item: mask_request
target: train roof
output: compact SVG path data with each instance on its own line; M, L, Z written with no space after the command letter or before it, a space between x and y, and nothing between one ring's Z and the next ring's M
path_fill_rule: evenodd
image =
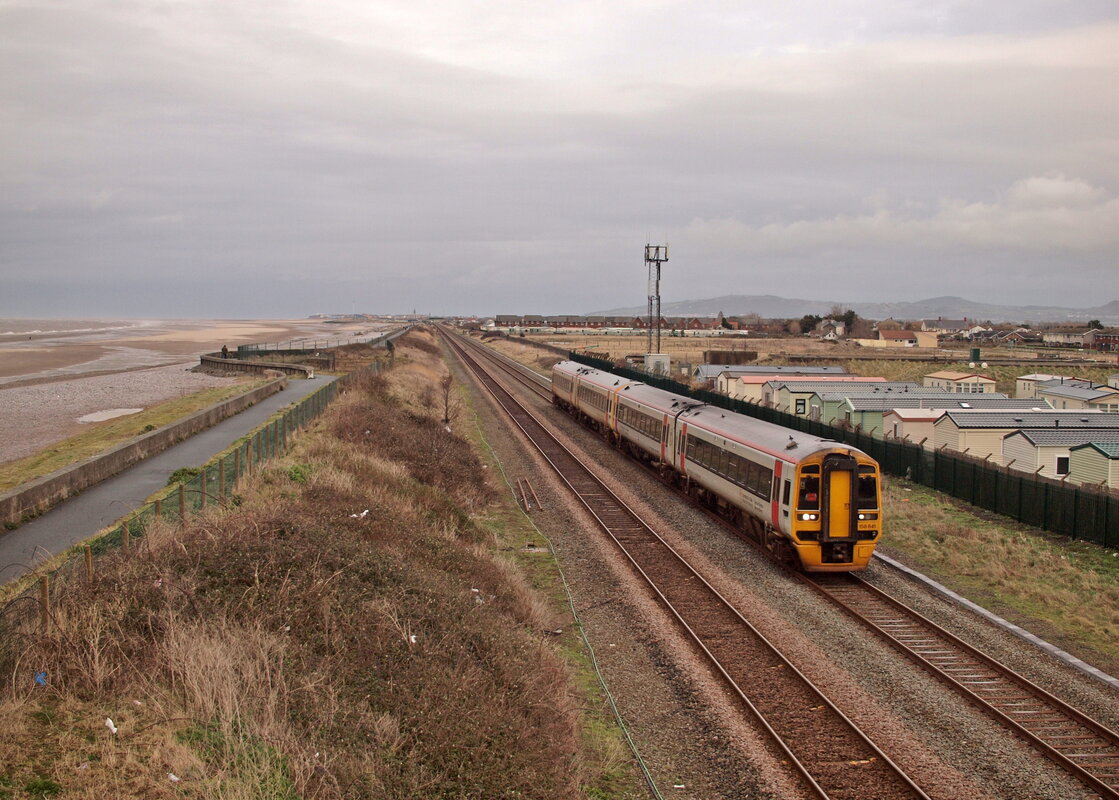
M603 388L611 388L636 383L633 380L591 367L586 366L573 361L563 361L556 364L553 368L570 375L578 375L581 379Z
M811 453L836 447L857 451L857 448L706 404L692 398L674 393L637 381L630 381L613 374L571 362L561 362L555 366L570 374L576 373L600 385L622 385L619 398L634 401L668 414L679 415L680 419L724 438L751 445L788 461L798 461Z
M712 406L704 406L697 409L684 412L679 418L692 426L697 426L718 436L750 445L767 452L772 456L790 461L797 461L815 452L837 447L854 450L858 449L840 442L826 439L772 423Z

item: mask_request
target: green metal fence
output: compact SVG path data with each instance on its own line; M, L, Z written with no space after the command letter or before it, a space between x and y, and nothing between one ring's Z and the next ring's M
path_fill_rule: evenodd
M183 521L209 506L226 504L233 497L239 480L287 450L295 433L323 413L342 391L360 377L380 373L383 362L375 362L325 385L318 390L279 412L266 422L202 466L197 473L186 480L167 487L82 547L73 549L70 558L48 572L38 572L36 583L29 585L23 593L0 607L0 646L4 645L5 631L15 625L22 610L25 620L39 607L44 627L49 616L49 585L58 573L79 568L84 559L86 571L92 573L92 558L117 550L127 552L141 540L148 527L158 519L173 522Z
M686 385L665 377L649 375L639 370L617 367L610 361L572 352L568 355L573 361L642 382L716 406L786 427L848 444L863 450L876 459L885 473L900 476L1026 524L1111 548L1119 547L1119 496L1091 487L1077 486L1032 474L1015 471L955 452L926 450L916 443L876 438L859 430L833 426L766 407L744 402L709 390L694 390Z

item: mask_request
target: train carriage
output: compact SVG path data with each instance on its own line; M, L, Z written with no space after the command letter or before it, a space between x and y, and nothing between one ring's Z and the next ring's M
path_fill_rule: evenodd
M567 361L558 363L553 369L553 399L568 407L579 411L605 430L615 430L617 393L634 382L612 374Z
M562 362L554 367L553 388L556 402L580 412L628 445L636 454L673 471L677 479L693 493L702 496L773 551L798 562L808 571L847 571L865 568L876 544L882 525L878 464L858 449L717 408L673 393L570 362Z

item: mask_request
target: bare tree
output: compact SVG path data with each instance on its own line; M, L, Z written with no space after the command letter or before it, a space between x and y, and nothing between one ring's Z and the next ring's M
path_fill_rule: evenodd
M449 425L453 419L457 416L459 409L458 402L453 390L454 382L452 374L447 374L440 380L440 386L443 409L443 423Z

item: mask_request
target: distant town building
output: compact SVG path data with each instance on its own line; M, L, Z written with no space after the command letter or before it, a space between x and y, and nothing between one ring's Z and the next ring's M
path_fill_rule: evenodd
M976 394L993 393L996 387L996 381L987 375L954 371L938 371L924 376L922 382L925 387L942 389L947 392Z

